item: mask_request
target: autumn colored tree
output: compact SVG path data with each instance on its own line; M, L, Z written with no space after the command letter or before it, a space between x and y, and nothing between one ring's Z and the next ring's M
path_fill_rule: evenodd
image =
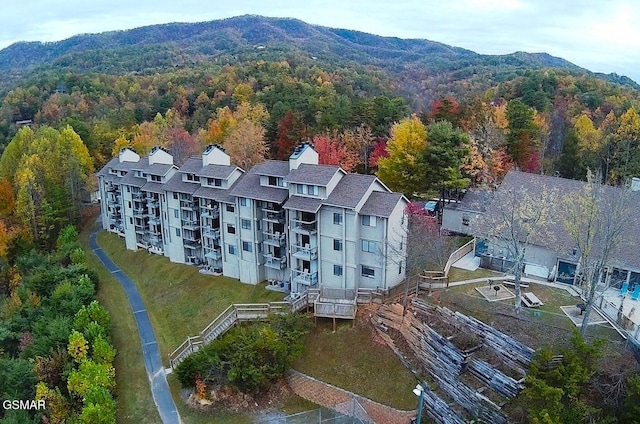
M369 166L372 168L377 168L380 159L385 158L389 156L387 149L387 142L385 139L381 138L374 144L373 149L369 157Z
M640 116L633 107L625 112L619 119L617 129L612 139L612 164L610 168L610 179L618 184L623 183L625 179L640 175Z
M411 118L407 118L394 125L391 130L391 137L387 143L388 157L380 158L378 162L378 177L393 190L402 192L409 196L413 197L414 193L424 192L424 178L427 171L427 166L424 160L424 153L427 146L427 132L424 124L414 114Z
M462 115L459 103L451 96L445 96L447 97L442 97L433 102L428 117L429 121L440 121L442 120L450 122L455 127L459 127L461 123Z
M300 114L290 110L280 119L278 123L274 147L275 147L274 156L277 160L286 160L292 152L296 144L303 140L305 133L305 129Z
M249 170L252 166L265 160L267 149L266 142L264 138L264 128L258 123L248 120L241 120L230 132L226 138L223 145L230 156L232 163L245 170Z
M334 165L338 165L348 172L352 172L357 164L358 161L357 154L347 148L342 138L338 137L332 137L326 134L322 134L320 135L316 135L313 139L313 144L314 148L318 153L320 164Z

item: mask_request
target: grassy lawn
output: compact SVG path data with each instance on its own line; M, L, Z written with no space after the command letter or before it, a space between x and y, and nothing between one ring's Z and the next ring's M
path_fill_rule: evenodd
M266 290L263 285L251 285L243 284L234 279L200 274L197 267L172 263L167 258L142 251L129 251L125 249L124 240L115 235L102 232L98 235L98 242L103 249L122 270L135 282L147 308L163 358L166 364L168 355L184 341L187 336L196 335L231 304L236 303L280 301L284 294Z
M255 286L243 284L234 279L201 275L196 267L170 263L167 258L140 252L126 251L122 238L102 232L98 236L98 243L111 257L117 265L133 279L138 288L147 308L161 352L164 358L188 336L197 334L215 317L232 303L263 302L282 300L283 294L266 290L263 285ZM96 256L88 255L92 266L98 271L101 278L100 299L112 315L114 344L119 353L116 362L118 381L118 422L156 423L160 420L151 396L134 319L124 292L115 278L103 268ZM182 399L180 385L174 375L169 375L168 382L183 422L197 424L211 423L222 424L242 424L251 422L253 417L220 409L213 412L201 412L187 406ZM290 396L279 407L284 413L291 414L317 408L318 406L296 396ZM82 235L88 249L88 229Z
M571 332L575 327L571 320L561 311L560 306L576 305L579 298L573 296L565 290L540 284L532 284L527 288L522 290L532 292L545 304L538 308L523 308L519 314L515 314L513 306L515 299L492 302L487 301L475 288L487 284L483 282L452 287L439 293L433 298L427 301L435 301L454 310L473 316L489 324L534 348L545 346L552 346L560 348L568 345ZM604 338L614 343L619 343L621 339L617 332L608 326L592 325L588 331L588 337ZM513 292L513 287L507 287Z
M473 271L452 267L451 266L449 273L449 281L452 282L463 281L481 278L486 278L497 277L503 275L503 274L495 271L486 269L478 268L477 270Z
M416 408L416 398L412 391L416 383L416 377L404 367L392 351L385 344L374 341L371 327L362 321L352 327L352 321L339 321L334 334L331 320L319 318L311 336L305 355L294 363L294 369L346 390L362 395L376 401L399 409L408 410Z
M104 269L97 257L92 253L88 246L88 229L80 235L88 253L87 259L90 266L97 271L100 279L97 296L102 305L110 312L112 325L112 340L117 352L115 360L116 375L117 419L118 423L133 422L142 424L161 423L160 418L152 398L148 379L144 365L141 347L137 333L137 327L125 293L116 279Z

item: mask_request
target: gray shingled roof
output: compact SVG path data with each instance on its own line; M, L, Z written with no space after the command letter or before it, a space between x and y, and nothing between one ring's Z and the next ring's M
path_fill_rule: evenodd
M129 172L124 176L120 179L120 183L124 185L127 185L135 187L140 187L144 186L147 181L146 178L136 177L133 171Z
M286 177L289 173L289 161L284 161L268 160L262 163L254 165L251 169L252 172L258 175L274 176L279 177Z
M193 194L194 196L204 198L211 199L215 200L219 202L234 203L236 198L230 194L228 190L216 188L204 187L200 186Z
M467 211L479 212L481 213L486 211L488 205L491 201L494 192L492 190L485 188L471 188L466 193L461 201L457 203L444 204L444 208L449 209L455 209Z
M340 172L344 173L339 166L333 165L324 165L302 164L297 168L291 171L285 180L291 183L325 186L329 183L336 173Z
M145 191L156 193L164 193L165 191L165 184L156 182L148 182L141 188Z
M249 173L243 175L239 180L231 191L231 195L238 197L244 197L257 200L274 202L279 204L285 201L288 196L288 189L284 188L280 188L260 186L260 175L255 171L255 165Z
M119 162L119 158L115 158L115 161L112 167L115 170L122 170L129 171L139 166L139 162L129 162L127 161L123 162Z
M112 158L101 170L97 172L97 175L100 176L110 175L109 173L109 169L114 167L118 162L118 158Z
M375 181L376 177L372 175L348 174L341 179L325 201L323 204L354 209L358 204L369 188Z
M178 171L184 173L198 173L202 168L202 158L199 156L192 156L180 167Z
M539 195L545 192L552 193L555 197L551 201L558 205L554 210L553 218L532 235L531 243L540 246L553 250L561 257L569 257L570 253L574 246L574 242L565 229L565 209L562 205L563 199L582 192L585 186L586 182L542 175L525 173L518 171L509 171L496 193L483 218L478 224L479 229L491 225L492 217L497 216L499 207L496 203L507 191L512 190L519 192L529 192L532 196ZM632 192L630 196L633 207L631 216L626 221L625 240L614 253L612 263L620 266L634 268L640 270L640 255L635 244L640 237L640 192ZM602 186L601 202L609 204L613 196L620 196L620 190L626 189L618 187ZM602 209L608 211L607 207Z
M370 195L361 209L359 213L362 215L371 215L379 217L388 218L391 214L399 202L402 200L403 196L401 193L394 193L374 191Z
M177 192L182 193L193 194L200 186L200 184L196 182L182 182L182 174L178 172L174 174L164 186L165 191L170 192Z
M152 164L147 167L146 172L151 175L162 176L166 175L174 166L175 165L159 164Z
M282 208L297 210L306 212L317 213L322 204L322 200L320 199L310 198L302 196L292 195L287 201Z
M228 179L235 170L241 168L231 165L222 165L212 164L204 167L200 169L197 173L198 176L207 178Z

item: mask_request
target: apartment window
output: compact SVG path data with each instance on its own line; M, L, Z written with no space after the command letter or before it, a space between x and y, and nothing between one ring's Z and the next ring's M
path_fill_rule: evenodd
M214 179L214 183L213 185L217 187L221 187L222 185L222 180L220 179Z
M251 242L243 241L242 243L242 247L243 251L250 252L252 252L252 244Z
M240 206L247 206L247 198L241 197L240 200Z
M179 199L178 194L179 193L175 192L173 194L173 198L174 200L178 200Z
M226 207L226 211L232 213L236 212L235 211L235 207L233 205L229 204L227 204Z
M342 225L343 221L343 217L342 214L338 213L333 213L333 223L336 225Z
M342 276L343 272L343 267L340 265L334 265L333 268L333 272L335 276Z
M133 225L133 219L131 216L129 219L131 225Z
M268 179L268 185L273 186L277 186L277 177L273 176L269 176Z
M334 239L333 242L333 249L336 251L342 251L343 249L343 245L342 240L336 239Z
M242 219L241 222L241 227L244 229L250 230L251 228L251 221L247 219Z
M307 185L307 194L312 195L318 194L315 186L311 185Z
M129 194L130 190L130 187L128 186L126 186L126 190Z
M126 202L128 203L128 208L131 208L132 207L131 202L131 201Z
M302 184L298 184L296 190L298 194L304 194L304 186Z
M403 264L402 260L399 264L399 269L398 273L399 275L402 274Z
M367 215L363 215L362 218L362 225L367 226L375 227L376 225L376 218L375 216Z
M361 276L369 278L374 278L375 276L375 271L373 268L366 266L363 265L361 268Z
M362 240L362 251L364 252L375 253L376 251L376 242L367 240Z
M162 181L161 180L161 177L156 175L151 175L151 181L158 182Z
M235 245L228 245L228 253L231 255L236 255L237 253L237 249Z
M230 234L236 234L236 230L235 226L231 225L232 224L227 224L227 232Z
M186 177L188 181L194 181L194 175L192 174L187 174Z
M174 210L174 216L175 218L179 218L179 212L176 208L176 210Z
M176 228L176 236L179 237L181 236L181 233L179 228Z

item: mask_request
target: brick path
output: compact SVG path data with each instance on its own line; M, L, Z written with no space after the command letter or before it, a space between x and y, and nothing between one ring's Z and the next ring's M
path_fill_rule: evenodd
M355 411L356 416L366 422L372 422L376 424L407 424L416 415L416 411L404 411L395 409L381 404L313 378L304 374L292 370L287 378L288 383L294 392L301 397L317 404L337 411L347 415L353 416ZM354 397L362 407L355 410L353 401Z

